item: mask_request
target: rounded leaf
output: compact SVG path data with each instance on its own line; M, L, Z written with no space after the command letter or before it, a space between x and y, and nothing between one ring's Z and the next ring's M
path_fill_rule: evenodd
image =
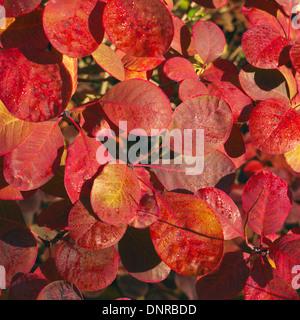
M25 121L40 122L54 118L61 114L66 108L70 100L72 92L72 82L70 74L61 62L59 62L57 57L50 53L45 51L36 51L29 49L25 49L21 51L17 49L8 49L0 52L0 99L11 114L20 119Z
M243 191L242 202L243 215L245 220L248 219L248 226L256 233L260 235L267 235L277 231L281 226L287 217L291 208L292 204L291 194L287 184L285 181L278 177L270 171L260 171L251 177L246 183Z
M261 26L256 26L250 29L244 33L242 41L242 47L248 61L252 65L258 68L265 69L274 69L282 64L281 58L282 59L284 55L283 49L289 45L289 41L280 33L275 29L270 26L266 25L259 25Z
M149 228L143 229L142 230L130 227L128 227L127 231L120 241L118 245L118 251L123 265L126 270L134 277L142 281L147 282L159 282L165 279L169 274L171 269L160 259L155 250L151 239L150 234Z
M128 132L134 129L141 129L145 131L147 135L151 135L151 131L156 129L161 130L168 127L172 118L172 108L169 100L161 89L148 81L136 79L129 79L121 82L112 87L99 101L102 105L105 112L109 118L115 125L119 126L121 121L127 121L127 127L121 129Z
M162 260L174 271L187 276L196 276L208 273L215 269L222 257L223 253L223 234L221 226L214 212L200 199L192 195L164 192L162 195L164 201L159 197L160 214L159 220L150 227L151 237L156 251Z
M159 0L154 0L150 1L144 0L109 0L106 5L103 16L103 23L107 34L116 47L131 56L144 57L161 57L169 48L173 39L174 31L173 23L171 15L169 11L163 3Z
M222 227L225 240L229 240L234 238L240 236L244 237L243 232L244 234L243 228L244 226L242 217L240 212L238 208L234 202L226 193L219 189L210 187L206 187L199 190L195 195L205 201L214 212L219 220Z
M70 236L73 241L79 246L88 249L101 249L109 247L117 243L123 236L126 230L127 226L126 224L122 224L115 226L102 222L98 217L93 211L88 201L84 200L78 200L75 204L71 210L69 216L68 223L70 232Z
M35 128L25 141L11 152L6 154L4 158L4 166L3 173L6 181L15 188L22 191L26 191L38 188L44 184L52 178L59 167L64 147L64 140L60 129L56 122L45 122L36 124Z
M257 148L266 153L275 154L282 154L290 151L300 144L300 114L298 113L286 103L281 100L275 99L268 99L259 103L252 112L249 122L250 134Z
M233 123L233 116L232 111L228 104L222 99L215 96L203 95L201 96L197 96L186 100L176 108L173 114L173 118L168 130L171 132L174 130L179 129L183 139L184 139L192 135L193 139L189 145L184 145L184 155L189 156L203 156L203 154L197 154L196 151L198 142L197 139L197 130L203 130L204 138L204 154L206 155L217 149L222 144L226 141L230 134ZM182 150L180 143L176 143L176 139L174 137L174 150L182 155Z
M89 291L96 291L106 287L112 283L116 277L118 266L118 257L116 251L113 247L97 250L90 250L79 247L69 239L60 243L56 250L55 263L59 272L64 279L64 280L75 284L80 290Z
M73 284L66 281L54 281L43 288L39 294L37 298L37 300L83 300L83 298L80 292L77 287Z
M141 195L141 189L138 180L134 171L125 164L107 164L99 175L94 181L91 193L91 204L95 213L100 219L100 220L109 224L117 225L127 223L135 216L139 203Z
M214 23L210 21L199 21L194 24L193 29L193 36L195 49L200 56L204 64L208 63L213 61L221 56L224 50L226 42L224 34L222 30Z
M37 245L36 241L34 237L28 228L22 224L11 221L5 218L0 218L0 265L4 267L6 271L6 287L9 287L12 279L16 274L21 273L29 273L33 266L36 260L37 254Z
M43 18L43 24L45 32L49 40L54 47L63 54L73 58L80 58L88 55L95 51L101 43L103 39L104 33L101 17L103 13L104 6L104 2L96 0L49 0L46 5Z
M41 0L6 0L4 4L4 6L6 10L6 16L9 17L17 17L28 14L29 13L38 7L41 2Z

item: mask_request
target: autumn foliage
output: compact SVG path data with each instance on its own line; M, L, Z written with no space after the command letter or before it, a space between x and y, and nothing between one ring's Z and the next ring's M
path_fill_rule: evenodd
M177 0L22 0L0 1L6 10L5 28L0 30L0 264L6 271L6 289L0 291L2 299L33 300L78 300L98 297L116 299L121 297L153 299L194 299L299 300L299 284L296 280L295 266L300 265L300 96L300 29L295 24L299 19L294 7L299 4L297 0ZM172 143L166 160L161 140L157 139L154 151L149 144L154 131L174 130L190 130L194 138L198 128L204 133L204 153L196 156L195 139L189 142L184 154ZM118 153L126 145L131 147L138 141L147 147L145 154L139 149L137 162L128 163L128 154ZM202 160L202 171L187 174L194 162L188 161L178 162L178 157L188 160ZM118 147L114 155L104 148L108 139ZM114 132L104 140L99 139L99 132ZM104 161L99 163L99 151L105 149ZM155 155L155 163L144 161Z

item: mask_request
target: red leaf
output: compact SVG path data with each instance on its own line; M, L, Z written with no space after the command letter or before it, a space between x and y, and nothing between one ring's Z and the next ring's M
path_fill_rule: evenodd
M65 281L55 281L44 287L39 294L37 298L37 300L83 300L81 293L77 287L73 284Z
M216 82L208 85L209 95L215 95L221 98L226 101L231 108L233 112L234 122L244 122L248 121L251 113L254 107L251 99L246 95L236 86L229 82L225 82L221 81L222 82Z
M41 227L45 227L54 230L64 230L68 228L68 218L70 211L73 206L72 202L68 199L64 199L58 201L51 204L45 209L40 213L37 219L37 224Z
M295 273L293 273L293 267L300 265L300 234L287 234L276 239L270 247L270 257L275 263L276 269L281 277L288 283L292 284L293 280L295 276Z
M88 201L84 200L78 200L75 204L71 210L68 221L71 239L79 246L83 248L90 249L101 249L109 247L117 243L122 237L126 231L127 225L125 224L115 226L102 222L93 211Z
M233 122L233 117L232 112L228 104L224 100L214 96L204 95L193 97L185 101L177 107L173 114L173 118L168 130L179 129L183 138L186 139L191 135L186 132L191 129L192 139L188 146L186 143L184 146L184 153L180 145L180 141L176 141L174 137L174 151L175 151L186 156L201 156L206 155L215 150L226 141L230 134ZM196 146L199 142L197 136L196 137L197 130L204 130L204 154L196 151Z
M292 47L290 51L290 57L293 65L296 70L296 71L300 72L300 41L293 46Z
M171 45L172 48L182 55L184 55L186 52L191 42L191 34L189 29L187 25L178 17L174 15L172 15L173 22L174 26L174 36Z
M105 30L109 37L116 47L131 56L144 57L161 57L170 48L174 33L174 29L171 14L164 4L159 0L153 0L150 2L146 0L138 0L134 1L130 0L109 0L106 5L104 12L103 19Z
M72 283L77 286L80 290L89 291L97 291L110 285L114 280L117 274L118 266L118 257L116 251L113 247L97 250L90 250L78 247L77 245L70 240L59 243L61 244L56 248L55 262L58 270L64 279L64 280Z
M97 138L91 138L87 136L83 136L80 132L69 147L68 146L67 154L65 170L65 176L64 180L66 189L71 201L74 203L80 198L82 192L90 192L89 188L87 191L83 188L86 182L92 178L96 173L100 165L97 161L96 156L97 151L100 146L100 142L95 139Z
M83 57L88 55L95 51L102 41L104 35L104 31L101 18L104 10L105 3L97 0L79 0L75 1L71 0L52 0L48 1L44 11L43 22L44 29L49 40L56 49L62 53L70 57L77 58Z
M23 191L23 192L18 190L12 186L8 184L3 175L3 168L4 156L0 158L0 199L7 200L22 200L29 197L33 194L34 194L36 190L28 191Z
M7 182L18 190L25 191L35 189L44 184L52 178L59 167L64 145L64 140L60 129L56 123L52 122L45 122L41 123L38 123L35 128L25 141L11 152L6 154L4 158L4 176Z
M256 233L260 235L267 235L277 231L281 226L285 220L292 206L291 195L287 183L283 180L274 175L271 171L260 171L250 178L245 185L243 192L243 200L242 204L244 217L246 221L248 214L248 226Z
M163 68L164 72L168 78L169 78L175 81L179 82L185 79L189 79L193 78L198 79L198 75L197 75L191 62L188 60L181 57L174 57L166 61Z
M196 284L196 288L198 296L201 300L226 300L234 298L237 294L243 290L250 273L250 270L245 259L244 259L242 251L236 251L234 252L226 252L220 264L217 269L210 273L199 278Z
M284 64L281 60L284 54L283 50L289 45L289 40L283 37L282 34L268 25L259 25L261 26L256 26L250 29L244 33L242 41L242 47L248 61L252 65L258 68L265 69L273 69L278 67L279 65Z
M285 37L288 35L288 19L284 15L277 4L272 2L273 3L263 0L247 0L243 7L242 6L242 11L248 21L254 26L263 25L267 25L271 27Z
M41 0L6 0L4 5L4 6L6 10L6 16L9 17L18 17L29 13L38 7L41 2Z
M195 162L192 164L187 164L183 158L182 164L175 164L173 159L169 164L160 164L153 166L153 170L160 181L165 187L169 191L177 189L181 189L188 190L194 193L203 187L216 187L220 185L220 189L225 182L225 189L233 183L235 176L235 171L236 169L232 161L220 151L216 150L203 158L194 158ZM189 174L190 169L195 174ZM203 170L198 171L198 167ZM203 168L201 164L204 164Z
M28 49L22 49L22 52L17 49L8 49L0 52L0 98L10 113L22 120L35 122L48 120L54 118L63 112L67 106L70 100L72 91L72 81L70 75L61 62L52 53ZM10 90L6 90L9 86Z
M159 220L150 227L151 237L156 251L162 260L176 272L188 276L193 276L202 275L210 272L216 268L222 257L223 253L223 235L221 226L213 211L200 199L192 195L164 192L162 196L164 200L158 198L160 210Z
M299 297L295 289L293 289L291 285L287 283L281 278L276 269L272 268L267 261L265 264L259 256L255 261L251 271L250 276L247 281L245 289L245 299L248 300L299 300Z
M42 23L43 10L40 6L37 9L30 13L18 18L11 24L5 30L1 35L1 44L4 49L13 48L21 48L25 46L29 46L38 48L45 49L49 43L44 31Z
M29 273L33 266L35 262L37 255L37 246L36 241L32 234L28 228L22 224L14 222L4 218L0 218L0 264L5 268L6 272L6 287L9 287L12 279L16 274L21 273Z
M143 129L146 133L146 135L151 135L151 130L161 130L168 127L171 121L172 114L172 110L170 102L161 89L155 85L145 80L132 79L120 82L111 88L99 101L103 107L104 111L112 122L118 127L120 121L127 121L127 128L121 130L129 132L134 129Z
M268 99L259 103L252 112L249 123L250 130L250 134L257 148L266 153L275 154L282 154L290 151L300 144L300 114L298 113L283 101L275 99Z
M131 170L126 164L107 164L102 171L94 181L91 193L91 205L96 215L104 222L115 225L127 223L135 216L141 196L141 189L137 178L133 170Z
M30 273L19 276L17 279L13 281L12 282L9 292L8 299L11 300L36 300L37 297L39 293L49 282L48 280L39 275L31 273Z
M193 78L191 79L186 79L181 82L178 93L181 100L184 101L190 98L200 95L208 95L209 93L208 89L205 85L205 84L201 82L198 78Z
M199 21L194 24L193 29L193 37L195 49L200 56L204 64L208 63L213 61L221 56L224 50L226 42L224 34L222 30L214 23L210 21Z
M241 214L238 208L231 198L225 193L219 189L210 187L199 189L195 195L203 200L215 213L222 227L224 236L224 240L229 240L234 238L240 236L244 238L244 229L243 231L244 223Z
M265 70L256 68L248 64L242 68L239 74L239 80L242 87L245 92L255 101L264 100L272 98L280 99L289 103L289 93L287 81L283 74L279 70L273 69Z
M129 226L124 236L120 241L118 245L118 249L121 261L125 269L134 277L141 281L146 282L159 282L164 280L169 274L171 269L160 259L155 250L150 236L150 232L148 228L146 229L140 230L130 227Z
M201 75L201 79L205 81L214 82L223 81L227 81L239 73L237 68L231 61L223 59L218 59L207 65L206 67Z

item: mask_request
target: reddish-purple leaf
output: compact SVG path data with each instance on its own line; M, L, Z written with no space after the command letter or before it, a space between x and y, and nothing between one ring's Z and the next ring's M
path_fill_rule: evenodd
M172 48L182 55L184 55L188 48L191 42L191 34L189 29L187 25L178 17L174 15L172 15L173 22L174 26L174 36L171 45Z
M101 18L102 16L105 4L103 1L93 0L52 0L48 1L44 11L43 22L44 29L49 40L56 49L62 53L70 57L77 58L83 57L88 55L95 51L102 41L104 35L104 31Z
M215 150L226 141L230 134L233 122L233 115L230 107L224 100L215 96L203 95L199 96L193 97L185 101L177 107L173 114L173 118L168 130L170 131L178 129L180 130L183 139L192 137L192 141L188 145L184 144L184 151L183 153L179 142L174 137L174 151L175 151L186 156L203 156ZM198 154L197 155L196 146L199 142L199 138L197 135L197 130L203 130L204 140L204 153ZM191 131L189 134L187 130Z
M199 189L195 195L205 201L208 206L214 211L222 227L224 236L224 240L229 240L239 236L244 237L243 232L244 222L242 218L241 214L238 208L231 198L225 193L219 189L210 187Z
M202 158L187 159L195 161L187 164L183 158L181 164L174 163L174 160L170 160L170 164L160 164L153 166L153 170L159 180L165 187L169 191L177 189L181 189L188 190L194 193L198 191L200 188L209 187L218 187L222 188L225 182L225 189L230 186L234 182L236 168L232 161L224 154L217 150Z
M69 196L70 200L74 203L81 197L81 192L85 192L86 190L82 190L86 182L92 178L96 173L100 165L97 161L96 156L97 151L101 144L96 138L91 138L87 136L83 136L80 132L68 148L65 169L65 177L64 179L65 187Z
M71 210L68 221L71 239L79 246L83 248L90 249L101 249L109 247L117 243L121 239L124 234L128 225L122 224L115 226L102 222L98 217L93 211L89 202L89 200L84 199L77 201Z
M220 82L216 82L208 85L209 95L215 95L221 98L226 101L231 108L233 113L234 118L234 122L244 122L248 121L251 113L254 107L251 99L246 95L237 87L231 83L222 81Z
M292 284L294 280L295 274L293 271L293 268L300 265L300 234L288 234L283 236L282 236L275 240L270 247L270 258L275 262L276 268L281 277L288 283Z
M8 297L9 300L36 300L37 297L39 293L43 288L49 284L49 281L43 277L39 275L31 273L30 273L19 276L16 280L12 281Z
M68 228L68 218L70 211L71 210L73 206L72 202L68 199L64 199L53 203L50 205L40 213L37 219L37 224L41 227L45 227L54 230L64 230Z
M193 37L195 49L200 56L204 64L208 63L213 61L221 56L224 50L226 42L224 34L222 30L214 23L210 21L199 21L194 24L193 29Z
M245 92L255 101L264 100L272 98L280 99L289 103L289 93L288 84L286 79L282 73L277 69L268 69L270 70L256 68L248 64L242 68L239 74L239 80L242 87Z
M197 76L197 78L186 79L181 82L180 84L178 93L181 100L184 101L190 98L200 95L208 95L209 93L208 89L203 82L200 81Z
M37 300L83 300L82 294L81 293L77 287L72 283L71 283L64 281L56 281L49 284L42 289L37 298Z
M174 35L174 29L171 14L164 4L159 0L153 0L150 2L146 0L109 0L106 5L103 16L103 21L106 33L117 48L129 55L140 57L161 57L166 53L170 46Z
M4 49L15 48L21 48L25 46L30 46L45 49L49 43L44 31L42 23L43 10L40 6L37 9L30 13L24 16L18 18L11 24L5 30L1 35L1 45Z
M245 185L242 198L243 200L242 204L244 219L248 219L248 226L256 233L260 235L267 235L277 231L285 220L292 206L291 195L287 184L285 181L278 177L270 171L260 171L250 178Z
M12 278L18 273L29 273L35 262L37 255L37 244L35 239L30 231L27 227L22 224L11 221L5 218L0 217L0 264L5 268L6 272L6 287L10 286Z
M287 28L288 26L287 20L284 16L283 12L278 8L280 7L273 2L270 2L266 0L247 0L242 8L242 11L246 18L251 24L253 26L263 25L267 25L271 27L275 30L279 32L283 36L287 36L288 32Z
M38 188L44 184L52 178L59 167L64 146L64 140L60 129L56 122L45 122L36 124L35 128L25 141L11 152L6 154L4 158L4 167L3 171L6 181L15 188L21 191L26 191Z
M290 51L290 57L293 65L296 70L296 71L300 72L300 42L298 42L294 45L293 45Z
M29 13L38 7L41 2L41 0L5 0L3 4L6 10L6 16L9 17L17 17L28 14Z
M96 178L94 181L91 193L91 205L96 215L104 222L115 225L123 224L128 222L135 216L141 196L141 189L136 175L133 170L129 168L126 164L107 164Z
M275 99L268 99L259 103L252 112L249 123L250 130L250 134L257 148L266 153L275 154L282 154L290 151L300 144L300 114L283 101Z
M234 298L237 294L243 290L250 273L250 270L246 260L244 259L242 251L237 251L233 252L226 252L220 264L217 269L210 273L201 277L197 280L196 287L197 293L200 300L226 300Z
M174 57L166 61L163 68L164 72L168 78L169 78L175 81L179 82L185 79L189 79L193 78L198 79L198 77L192 64L190 61L181 57Z
M121 121L127 121L127 128L120 128L123 130L129 132L134 129L141 129L145 131L147 135L151 135L151 130L161 130L168 127L172 118L172 110L170 102L162 90L155 85L145 80L133 79L120 82L110 89L99 101L103 107L104 111L112 122L117 126L119 126Z
M12 186L8 184L3 175L3 166L4 156L0 157L0 199L7 200L22 200L31 196L37 190L27 191L23 191L23 192L18 190Z
M299 297L295 289L292 288L291 284L285 282L279 274L277 269L272 268L268 262L264 262L262 258L258 257L255 261L245 287L245 299L248 300L299 300Z
M59 272L65 280L74 284L81 290L88 291L96 291L106 287L112 283L116 277L118 268L118 258L116 250L112 247L98 250L90 250L79 247L69 239L60 243L56 250L55 261L57 268Z
M160 259L155 250L150 236L150 232L148 228L141 230L130 227L129 226L124 236L120 241L118 245L118 251L123 265L126 270L134 277L142 281L147 282L159 282L165 279L169 274L171 269Z
M246 148L243 136L241 132L238 124L234 124L231 131L229 138L227 140L224 145L222 145L217 149L226 155L231 159L234 164L236 168L240 168L246 161Z
M159 220L150 226L151 237L156 251L162 260L173 270L183 275L190 276L196 276L208 273L215 269L222 257L223 253L223 234L221 226L214 212L200 199L192 195L164 192L162 196L164 200L158 198L160 210Z
M289 40L284 37L275 29L268 25L258 25L260 26L255 26L244 33L242 41L242 47L245 54L248 62L252 65L258 68L265 69L275 69L280 65L286 62L283 58L284 54L283 50L289 45Z
M237 68L231 61L223 59L218 59L207 65L202 74L201 73L201 78L202 80L210 82L227 81L239 73Z
M30 49L22 49L22 53L19 49L8 49L0 52L0 99L8 110L16 117L22 120L35 122L48 120L54 118L64 111L70 100L72 92L72 82L70 74L58 58L49 52Z

